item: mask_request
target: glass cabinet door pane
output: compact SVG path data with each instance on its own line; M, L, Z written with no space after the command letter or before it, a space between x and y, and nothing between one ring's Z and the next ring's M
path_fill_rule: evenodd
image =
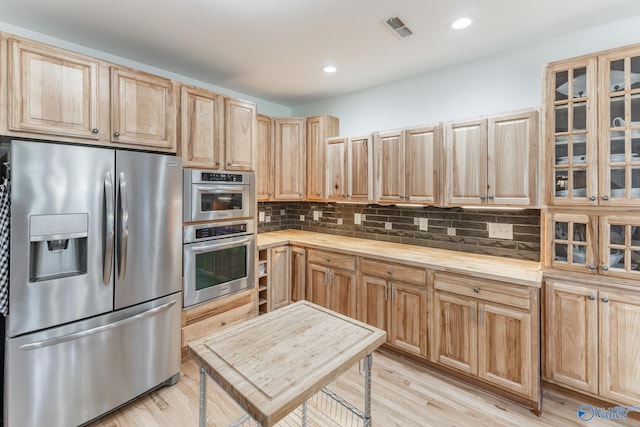
M625 245L625 227L622 225L610 225L610 244L619 245Z
M572 197L586 197L586 187L587 179L586 170L582 169L583 170L574 170L573 175L573 188Z
M568 105L560 105L555 108L555 132L557 133L568 132Z
M613 61L610 64L610 92L620 91L625 89L624 68L624 58L619 60Z
M567 222L556 222L555 225L555 239L560 240L568 240L568 233L569 231Z
M554 246L554 260L559 261L566 261L567 259L567 244L563 244L557 243Z
M630 127L634 127L636 128L640 127L640 94L636 94L631 96L631 101L630 106L631 110L630 112L631 120Z
M562 71L564 72L559 72L555 74L556 82L556 94L555 101L568 100L568 71Z
M610 103L610 118L609 122L610 126L616 128L625 126L625 105L624 107L625 97L623 96L617 96L611 98Z
M582 102L573 104L573 131L580 130L586 130L586 102Z
M575 69L573 71L573 97L577 98L588 97L587 88L587 82L586 67Z
M640 89L640 56L630 57L630 79L631 89Z
M555 181L555 197L567 197L569 189L568 178L568 170L556 170Z
M575 242L579 242L586 243L586 224L578 223L574 223L573 226L573 241Z

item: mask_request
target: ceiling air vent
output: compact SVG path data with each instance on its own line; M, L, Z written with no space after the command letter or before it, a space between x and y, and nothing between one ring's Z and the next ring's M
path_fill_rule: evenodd
M413 34L413 33L406 25L400 17L391 17L385 21L386 25L400 38L405 38Z

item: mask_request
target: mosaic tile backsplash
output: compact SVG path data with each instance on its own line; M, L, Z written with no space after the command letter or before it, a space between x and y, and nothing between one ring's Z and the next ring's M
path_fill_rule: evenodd
M510 258L540 261L540 210L531 209L523 210L481 210L454 208L420 207L406 207L304 202L265 202L258 204L259 217L258 232L264 232L293 229L423 246L464 252L485 254ZM488 223L513 224L513 240L489 238ZM355 223L356 215L362 216L360 225ZM425 230L419 229L422 218L422 226Z

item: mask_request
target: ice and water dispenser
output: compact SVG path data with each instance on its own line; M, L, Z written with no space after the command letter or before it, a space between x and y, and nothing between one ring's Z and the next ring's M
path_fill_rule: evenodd
M29 235L30 245L29 278L30 283L86 274L87 268L88 213L78 214L34 215L29 217Z

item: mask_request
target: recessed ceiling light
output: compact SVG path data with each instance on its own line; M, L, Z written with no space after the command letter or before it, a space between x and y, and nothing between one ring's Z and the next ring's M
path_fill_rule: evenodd
M337 70L336 66L328 65L323 67L323 71L326 73L335 73Z
M472 23L472 19L468 17L462 17L455 20L451 23L451 28L455 30L460 30L466 28Z

